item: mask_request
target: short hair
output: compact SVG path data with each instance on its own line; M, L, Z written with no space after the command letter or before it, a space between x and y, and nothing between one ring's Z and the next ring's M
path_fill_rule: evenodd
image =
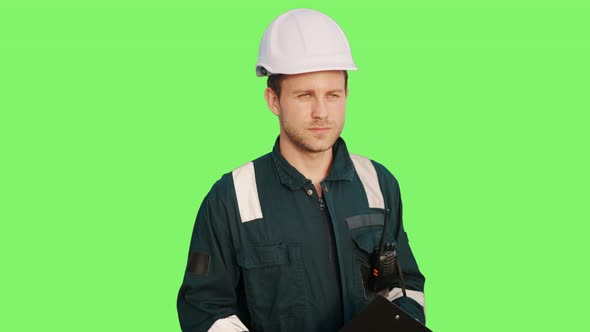
M286 74L272 74L268 76L267 82L267 86L280 98L281 89L281 85L282 79L283 81L286 76ZM346 70L343 70L344 75L345 79L345 89L347 88L348 74Z

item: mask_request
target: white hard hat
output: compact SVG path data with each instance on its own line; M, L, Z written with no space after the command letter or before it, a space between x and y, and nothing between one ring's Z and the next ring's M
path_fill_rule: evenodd
M273 74L293 74L326 70L358 70L352 58L348 41L344 33L334 20L324 14L314 10L306 9L294 9L279 16L271 23L265 31L261 41L256 69L257 76L265 76Z

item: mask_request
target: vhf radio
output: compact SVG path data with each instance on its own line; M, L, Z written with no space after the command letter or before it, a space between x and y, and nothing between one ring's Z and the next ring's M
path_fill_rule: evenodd
M389 209L385 209L384 214L384 221L382 235L380 241L379 247L375 249L371 256L371 269L369 275L368 285L370 290L374 292L378 292L387 289L392 285L395 274L395 270L397 270L401 288L404 296L406 296L406 291L403 277L400 265L397 256L397 251L396 244L393 242L385 243L385 239L387 230Z

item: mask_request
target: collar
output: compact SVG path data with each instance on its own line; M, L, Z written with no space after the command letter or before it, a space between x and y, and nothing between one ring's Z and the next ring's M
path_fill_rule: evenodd
M344 180L351 181L354 175L354 166L344 141L340 136L334 144L332 148L333 156L332 166L327 176L324 181L329 181ZM304 184L310 181L296 169L284 158L280 152L279 143L279 136L275 142L271 155L277 169L281 183L292 190L300 189Z

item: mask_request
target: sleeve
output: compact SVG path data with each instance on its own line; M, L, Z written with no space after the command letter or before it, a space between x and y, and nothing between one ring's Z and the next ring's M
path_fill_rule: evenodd
M410 247L408 237L403 225L403 211L400 191L398 183L394 179L394 201L393 199L394 207L391 217L396 219L394 225L397 225L394 235L397 243L398 259L401 268L407 295L404 297L401 287L400 280L396 277L387 298L400 307L417 320L424 324L425 322L425 305L424 290L425 278L419 270L418 265Z
M240 277L240 271L235 260L234 251L228 227L228 211L219 201L208 195L205 199L198 212L193 231L189 252L189 257L182 285L177 298L177 310L182 331L213 331L217 332L244 331L248 330L240 319L236 291Z
M397 305L417 320L424 324L425 322L425 306L424 287L425 279L419 270L415 259L411 250L406 232L401 228L401 233L398 237L398 258L401 268L407 295L404 298L399 279L395 281L393 287L389 294L390 299Z

